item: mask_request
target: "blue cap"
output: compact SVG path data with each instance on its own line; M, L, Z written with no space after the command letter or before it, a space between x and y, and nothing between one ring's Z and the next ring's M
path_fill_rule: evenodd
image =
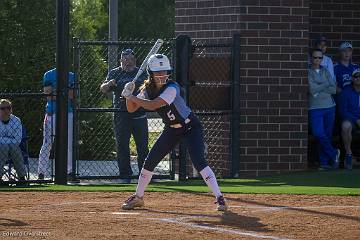
M341 51L344 50L348 48L352 49L353 48L351 43L347 42L342 42L339 47L340 52Z
M360 68L357 69L356 69L352 72L352 76L355 76L356 74L360 74Z
M122 56L135 55L132 49L128 48L128 49L123 50L121 53Z

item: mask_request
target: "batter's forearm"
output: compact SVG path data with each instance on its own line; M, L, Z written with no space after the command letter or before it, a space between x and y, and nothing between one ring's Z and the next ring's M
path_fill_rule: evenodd
M104 83L100 86L100 90L102 93L106 93L110 92L110 88L108 84L109 83Z
M153 100L141 99L134 96L132 96L129 98L139 106L152 111L157 109L164 105L164 103L162 99L161 98L157 98Z
M139 110L140 105L139 107L135 102L128 99L126 99L126 101L127 111L131 113L135 112L138 108Z

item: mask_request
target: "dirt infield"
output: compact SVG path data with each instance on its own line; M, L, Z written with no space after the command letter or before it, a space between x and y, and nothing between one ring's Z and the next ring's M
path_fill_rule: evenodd
M120 205L129 194L125 193L59 192L0 192L0 239L95 239L99 240L108 239L145 239L149 240L160 239L172 240L177 239L270 239L278 240L283 239L360 239L360 197L344 196L269 195L251 195L227 194L226 197L231 208L227 213L220 213L215 210L214 198L209 194L171 193L147 193L145 200L145 208L133 211L120 211Z

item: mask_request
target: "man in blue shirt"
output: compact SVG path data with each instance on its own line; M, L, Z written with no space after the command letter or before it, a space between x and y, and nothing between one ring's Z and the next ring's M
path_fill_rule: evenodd
M337 83L337 93L340 93L343 88L348 85L351 85L352 81L352 74L354 70L359 68L359 66L355 64L352 63L352 59L353 47L349 42L342 42L339 48L340 54L340 60L334 67L334 71Z
M38 174L38 179L43 180L45 175L51 175L51 168L49 165L49 161L50 153L55 134L56 104L56 96L55 96L57 84L57 72L55 68L46 72L43 77L43 90L45 94L51 95L47 97L46 112L43 125L43 142L39 155ZM74 93L73 91L75 79L73 72L69 72L68 79L69 85L70 91L69 89L68 116L68 158L67 171L69 175L72 173L72 160L73 138L73 108L72 101Z
M113 92L113 107L119 110L114 113L114 123L116 142L118 166L119 166L120 176L127 184L131 181L130 177L133 173L130 162L130 149L129 144L132 133L136 144L138 167L140 170L148 153L148 126L145 109L140 109L133 113L129 113L126 108L126 99L121 96L121 93L126 83L131 82L137 74L138 70L134 53L132 49L126 49L121 52L120 66L111 70L108 74L106 79L101 86L100 89L103 93ZM136 83L137 90L147 76L145 72Z
M351 151L352 133L354 131L360 131L360 69L356 69L352 74L352 80L353 78L352 84L345 87L341 93L339 97L339 112L341 117L342 123L342 136L345 149L346 153L345 158L345 168L352 169L352 149Z

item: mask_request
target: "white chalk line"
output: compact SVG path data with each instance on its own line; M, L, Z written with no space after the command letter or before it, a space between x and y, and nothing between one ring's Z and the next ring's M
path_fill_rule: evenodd
M243 208L244 210L249 209L250 209L252 213L263 212L269 212L287 210L294 210L298 209L299 210L304 209L302 210L311 209L318 209L335 208L339 209L352 208L360 208L360 206L356 205L335 205L313 206L274 206L272 207L266 206L244 205L229 205L229 208ZM92 202L90 201L67 201L67 202L48 204L48 206L65 206L81 204L118 204L118 202L113 202L103 201L105 202L97 201ZM208 205L203 205L206 206ZM256 210L251 210L254 209Z
M117 215L138 215L141 213L135 212L113 212L110 214Z
M261 239L283 240L289 240L288 238L276 237L277 236L264 235L253 232L233 230L219 227L212 227L195 224L184 222L182 222L175 218L148 218L149 220L160 221L169 223L173 223L181 225L188 227L202 229L224 233L251 237Z
M68 201L64 202L51 204L48 205L62 206L64 205L68 205L85 204L113 204L115 203L116 205L116 202L107 202L103 201L105 202L97 201L93 202L87 201Z

